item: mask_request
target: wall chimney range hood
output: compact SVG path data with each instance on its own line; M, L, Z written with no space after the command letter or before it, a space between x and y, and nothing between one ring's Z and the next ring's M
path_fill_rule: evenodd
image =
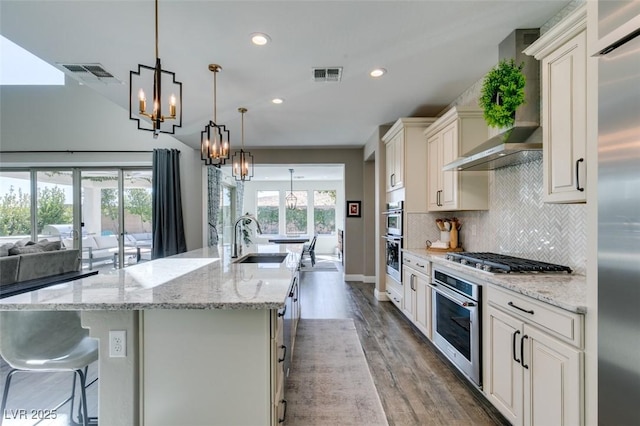
M540 71L539 62L534 58L524 54L523 50L535 41L539 36L539 29L516 29L499 45L499 59L515 59L516 64L524 63L522 71L526 78L525 93L525 103L517 108L514 125L510 128L495 129L489 128L490 138L476 148L464 154L459 158L443 167L444 171L454 170L463 171L475 171L492 170L536 160L542 158L542 133L540 127Z

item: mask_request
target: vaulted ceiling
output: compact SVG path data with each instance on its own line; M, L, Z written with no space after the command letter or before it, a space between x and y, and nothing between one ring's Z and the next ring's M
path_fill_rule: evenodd
M210 63L220 64L223 69L217 76L217 121L230 127L235 147L240 143L240 106L248 108L245 118L245 144L249 147L287 147L362 146L379 125L393 122L399 117L436 115L497 63L499 43L515 28L538 28L567 4L568 0L384 1L219 1L159 0L159 52L164 68L176 72L176 79L183 83L183 127L176 130L176 138L195 148L199 146L200 132L213 114L212 73L207 69ZM129 92L129 72L141 64L152 66L154 62L154 1L115 1L0 0L0 34L51 64L74 63L99 63L122 84L84 83L123 108L122 122L108 124L136 127L128 118ZM311 75L313 67L342 67L341 82L314 82ZM272 41L262 47L251 44L250 35L256 32L268 33ZM377 80L368 75L375 67L385 68L388 72ZM277 106L270 101L277 96L285 102Z

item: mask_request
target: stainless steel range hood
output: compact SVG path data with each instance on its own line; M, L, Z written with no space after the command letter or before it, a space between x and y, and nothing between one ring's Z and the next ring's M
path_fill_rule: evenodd
M539 62L534 58L524 54L523 50L535 41L539 36L539 29L516 29L499 46L499 60L513 58L517 64L524 63L523 70L526 79L525 92L525 103L516 110L515 123L510 129L490 129L490 138L475 149L463 154L463 156L444 166L443 170L475 171L490 170L522 163L541 158L542 154L542 139L540 125L540 77Z

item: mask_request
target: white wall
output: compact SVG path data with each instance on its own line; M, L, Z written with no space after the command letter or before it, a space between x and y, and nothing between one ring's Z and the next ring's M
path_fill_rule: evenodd
M335 249L338 243L337 234L337 229L344 229L345 204L344 185L344 181L294 181L293 186L293 191L318 190L336 190L336 232L332 235L319 235L316 244L316 254L335 254ZM249 181L245 182L244 197L244 210L242 213L248 212L254 214L257 212L256 203L256 192L262 190L276 190L281 191L280 210L280 215L285 215L284 194L288 194L291 186L291 181ZM313 221L313 208L308 208L308 225L312 227ZM254 238L256 242L265 242L269 238L256 235ZM285 233L285 229L280 229L281 234Z
M74 166L82 167L97 166L114 166L151 165L152 159L151 151L155 148L179 149L181 153L181 184L183 205L190 207L183 210L187 246L189 250L202 247L202 196L201 163L198 152L169 135L161 134L158 139L153 139L152 133L137 130L136 122L129 120L129 112L114 104L86 86L82 86L72 79L67 79L65 86L0 86L0 167ZM76 152L42 153L37 151L78 151L84 150L138 151L150 151L139 153L82 153ZM25 151L20 153L7 153L7 151Z

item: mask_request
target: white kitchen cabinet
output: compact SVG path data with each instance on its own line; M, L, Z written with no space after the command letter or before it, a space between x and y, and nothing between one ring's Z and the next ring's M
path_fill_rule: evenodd
M541 79L542 119L544 184L543 201L550 203L565 203L586 202L586 180L587 160L586 155L587 133L587 77L586 6L582 6L564 20L543 35L534 43L526 49L525 53L541 61Z
M484 392L492 404L515 426L543 425L583 425L583 353L581 348L564 342L572 341L581 344L583 323L580 315L562 311L504 291L489 288L484 345L485 355ZM558 329L545 327L559 318Z
M398 189L403 187L404 183L404 129L400 129L393 137L392 139L387 142L385 146L386 150L386 179L387 191Z
M430 277L430 262L407 253L403 253L403 279L404 295L402 311L416 326L425 336L431 339L432 335L431 330L431 292L429 287Z
M437 119L433 118L418 117L416 118L399 118L381 139L385 144L386 162L386 176L387 201L404 201L404 212L426 212L427 207L426 196L424 189L427 179L425 163L427 148L423 138L423 130Z
M480 109L468 107L453 107L424 131L427 145L428 180L427 185L427 203L429 211L482 210L488 209L488 172L482 171L471 172L447 171L442 170L443 166L450 163L487 140L489 136L488 128L485 122Z

